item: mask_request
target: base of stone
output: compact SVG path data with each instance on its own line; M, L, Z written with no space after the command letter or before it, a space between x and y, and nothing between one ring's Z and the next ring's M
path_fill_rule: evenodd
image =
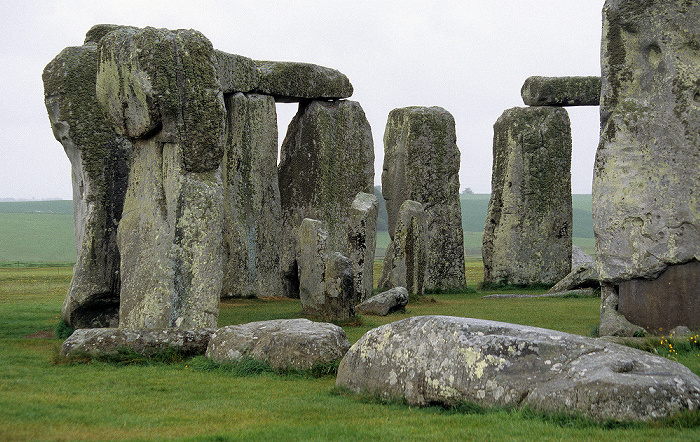
M643 327L652 334L663 334L678 326L686 326L693 330L700 329L700 262L695 261L686 263L670 266L655 280L635 279L619 283L618 298L618 312L632 323Z

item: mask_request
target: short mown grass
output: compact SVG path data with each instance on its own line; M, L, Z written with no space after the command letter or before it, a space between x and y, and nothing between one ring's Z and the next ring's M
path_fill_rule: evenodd
M70 268L5 268L0 271L0 440L112 440L116 439L199 440L592 440L698 440L700 436L696 413L659 423L620 425L594 423L576 417L540 415L530 410L486 409L467 403L448 409L440 407L414 408L400 401L390 403L344 394L335 389L334 366L321 367L317 373L278 373L261 364L248 361L240 367L216 364L201 357L146 362L126 353L132 363L92 359L80 363L56 364L51 361L62 341L55 337L61 305L71 276ZM344 327L352 343L361 337L368 329L412 315L445 314L519 323L587 335L598 320L599 300L595 298L574 298L482 299L492 291L478 290L480 261L468 261L469 286L460 293L433 293L407 306L406 312L384 317L364 316L354 325ZM299 300L281 299L234 299L221 303L219 326L268 319L302 317ZM689 352L668 355L700 373L696 346L688 344ZM543 292L527 288L528 294Z

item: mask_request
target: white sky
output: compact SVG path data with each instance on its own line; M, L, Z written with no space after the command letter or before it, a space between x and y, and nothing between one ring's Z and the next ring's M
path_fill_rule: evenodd
M216 49L260 59L309 62L338 69L349 77L355 91L352 99L360 102L372 127L375 149L375 184L380 184L383 155L383 135L388 113L395 108L414 105L443 107L453 114L456 120L457 142L461 152L460 184L478 193L490 193L493 124L505 109L523 104L519 94L523 81L530 76L600 75L599 56L602 0L442 0L438 2L385 0L306 0L290 1L268 0L200 1L86 0L26 1L0 0L0 104L0 198L71 198L70 164L60 144L53 137L43 101L42 68L66 46L80 46L89 27L99 23L197 29L210 39ZM598 107L568 108L572 123L573 141L572 180L574 193L590 193L594 155L598 140ZM282 138L296 105L277 105Z

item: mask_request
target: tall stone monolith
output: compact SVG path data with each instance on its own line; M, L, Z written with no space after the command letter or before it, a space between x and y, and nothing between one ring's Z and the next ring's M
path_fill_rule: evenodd
M373 288L373 269L375 252L378 211L378 198L372 194L361 192L355 197L350 210L350 220L348 236L348 257L353 264L355 303L361 303L372 295Z
M456 143L455 121L451 114L441 107L408 107L392 110L389 115L384 136L384 158L382 178L382 192L386 202L390 235L393 241L398 212L404 201L411 200L422 203L427 219L427 251L428 269L424 286L429 289L446 289L462 287L466 284L465 276L463 234L459 196L459 176L460 153Z
M406 287L410 296L422 296L424 292L425 282L428 272L428 231L427 216L421 203L415 201L407 200L402 203L397 215L394 226L394 238L387 248L384 261L382 274L378 282L379 288Z
M282 231L280 237L280 257L286 293L289 297L299 297L296 255L296 231L305 217L322 221L328 230L328 250L347 256L351 206L358 192L372 193L374 170L374 155L371 128L359 103L347 100L301 102L297 113L290 123L285 139L282 145L278 170L282 212Z
M222 289L222 296L253 296L264 297L283 296L279 264L280 213L281 209L277 170L277 130L275 102L271 96L239 93L227 97L225 101L227 110L227 139L222 168L222 178L224 185L224 273Z
M601 122L601 135L596 157L593 185L593 213L596 242L596 261L602 282L619 297L618 311L631 322L657 334L682 324L695 330L700 327L700 183L700 39L700 3L665 0L651 2L618 0L606 2L603 10Z
M570 272L572 243L571 160L571 135L569 117L565 109L556 107L540 107L520 108L516 107L505 111L494 125L492 188L483 238L484 282L499 284L555 284Z
M213 48L205 37L193 30L177 30L120 28L100 38L96 88L98 101L112 127L134 144L134 154L122 216L118 229L118 244L121 254L121 298L119 325L123 328L199 328L216 326L222 277L222 185L219 168L224 148L225 130L225 111Z
M106 123L95 96L95 81L98 63L97 38L93 30L101 27L97 26L89 32L84 46L66 48L47 65L43 73L45 101L54 135L62 145L71 163L72 175L75 238L78 255L69 289L62 308L63 319L73 328L114 327L118 322L120 283L120 256L117 244L117 227L121 218L132 153L131 143Z

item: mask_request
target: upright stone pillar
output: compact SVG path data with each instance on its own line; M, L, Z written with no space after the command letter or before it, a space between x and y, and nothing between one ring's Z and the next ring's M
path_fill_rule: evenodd
M404 201L411 200L419 202L423 205L427 219L427 250L428 270L424 280L426 288L449 289L465 286L464 242L459 195L459 176L460 153L456 143L455 121L451 114L441 107L408 107L392 110L389 115L384 138L384 170L382 176L382 192L386 202L390 235L393 241L398 212Z
M120 283L120 256L117 244L117 227L121 218L132 153L131 143L107 124L99 107L95 93L95 81L98 63L97 42L102 34L95 31L104 28L99 25L90 31L83 46L66 48L47 65L43 73L45 102L54 135L62 145L71 163L72 175L75 238L78 255L69 289L62 308L62 318L73 328L114 327L118 322Z
M376 244L376 237L378 210L378 199L375 195L362 192L355 197L350 210L350 229L348 235L349 248L348 257L353 264L355 300L356 303L361 303L371 296L373 289L373 269Z
M601 280L619 295L618 311L631 322L658 334L680 325L700 329L700 174L700 41L700 6L699 2L607 0L603 10L601 125L601 136L596 158L593 186L593 211L597 264Z
M484 281L488 283L523 284L555 284L570 272L572 243L571 161L571 135L568 114L564 108L546 107L516 108L505 111L494 125L494 153L492 180L492 193L489 205L483 240Z
M394 237L386 251L383 269L378 285L383 288L404 287L408 290L409 295L416 296L423 296L428 262L427 258L428 234L427 216L422 205L416 201L406 200L401 206L396 219Z
M134 143L134 155L122 217L118 230L118 243L121 254L121 298L119 325L123 328L216 327L222 276L222 186L219 166L223 151L225 132L225 110L211 43L198 32L190 30L140 29L122 28L104 36L100 41L96 89L99 103L114 130Z
M282 210L282 234L280 238L280 257L286 292L289 297L299 297L296 255L296 231L305 217L322 221L328 230L328 250L348 255L348 234L350 223L350 208L358 192L372 193L374 170L374 155L371 128L359 103L347 100L332 101L313 101L300 103L299 111L290 123L286 137L281 148L279 171L279 182Z
M281 209L277 170L277 124L274 98L270 96L239 93L226 97L227 117L227 139L222 168L222 178L224 185L224 272L222 296L246 296L251 295L260 297L283 296L279 262L280 213Z

